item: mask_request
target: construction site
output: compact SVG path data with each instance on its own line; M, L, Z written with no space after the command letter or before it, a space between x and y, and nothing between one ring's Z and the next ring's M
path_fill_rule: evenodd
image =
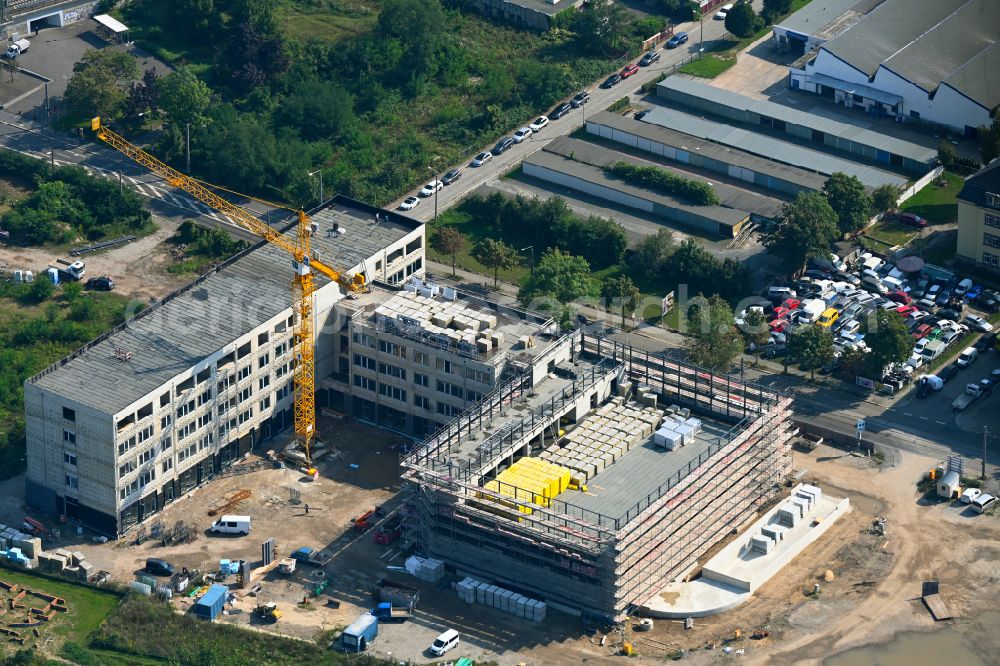
M774 500L791 468L790 398L738 380L721 377L663 354L649 354L606 339L577 332L562 338L520 368L519 374L429 438L403 460L404 476L412 492L407 508L409 533L423 551L454 566L459 574L491 582L528 596L546 599L550 606L598 618L619 619L634 612L667 583L691 573L700 556Z

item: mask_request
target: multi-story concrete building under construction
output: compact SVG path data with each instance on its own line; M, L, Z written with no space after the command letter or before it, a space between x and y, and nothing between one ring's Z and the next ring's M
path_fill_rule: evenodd
M665 356L645 352L579 332L535 346L533 353L510 358L510 379L431 436L402 461L411 496L408 501L410 536L429 556L443 559L465 574L565 607L601 617L620 618L658 593L666 583L684 576L711 547L773 500L790 468L791 398L752 384L725 377Z

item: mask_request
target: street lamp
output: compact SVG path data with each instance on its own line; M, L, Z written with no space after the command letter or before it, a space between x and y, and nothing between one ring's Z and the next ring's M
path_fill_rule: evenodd
M323 172L321 168L315 171L308 173L309 177L315 176L318 172L319 176L319 205L322 205L324 201L324 195Z
M433 174L434 192L434 221L436 221L438 214L438 193L440 188L440 184L437 172L430 164L426 167ZM434 156L431 160L432 165L437 161L441 159L441 156Z
M530 258L531 256L530 265L530 275L533 279L534 267L534 246L532 245L520 249L519 252L523 252L527 250L531 251Z

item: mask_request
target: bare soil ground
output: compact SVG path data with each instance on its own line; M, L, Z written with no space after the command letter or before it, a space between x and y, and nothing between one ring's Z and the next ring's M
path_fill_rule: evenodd
M131 243L81 257L87 266L87 277L109 275L114 278L117 292L130 298L145 301L160 298L182 286L191 280L191 276L178 276L168 273L166 269L174 262L165 241L173 235L179 226L178 222L166 218L154 217L158 230ZM18 247L0 244L0 268L8 272L18 269L30 269L37 273L43 270L51 261L65 255L59 248L33 247Z

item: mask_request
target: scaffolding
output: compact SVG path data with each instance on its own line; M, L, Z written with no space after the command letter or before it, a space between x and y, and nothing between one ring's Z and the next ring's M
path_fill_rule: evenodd
M506 411L536 394L528 371L518 374L478 405L434 434L402 460L410 495L407 510L417 546L429 554L451 561L463 572L578 609L597 618L620 619L656 594L665 583L683 576L709 548L752 519L774 496L791 467L791 397L739 379L721 376L663 354L648 353L607 339L576 332L569 337L575 353L592 364L574 376L570 385L517 419L508 418L468 455L468 439ZM609 515L564 498L574 493L565 493L535 504L531 490L503 487L497 471L532 453L531 442L545 441L546 433L558 432L567 419L585 417L596 409L595 399L612 382L620 393L638 385L668 402L729 427L698 453L618 515Z

